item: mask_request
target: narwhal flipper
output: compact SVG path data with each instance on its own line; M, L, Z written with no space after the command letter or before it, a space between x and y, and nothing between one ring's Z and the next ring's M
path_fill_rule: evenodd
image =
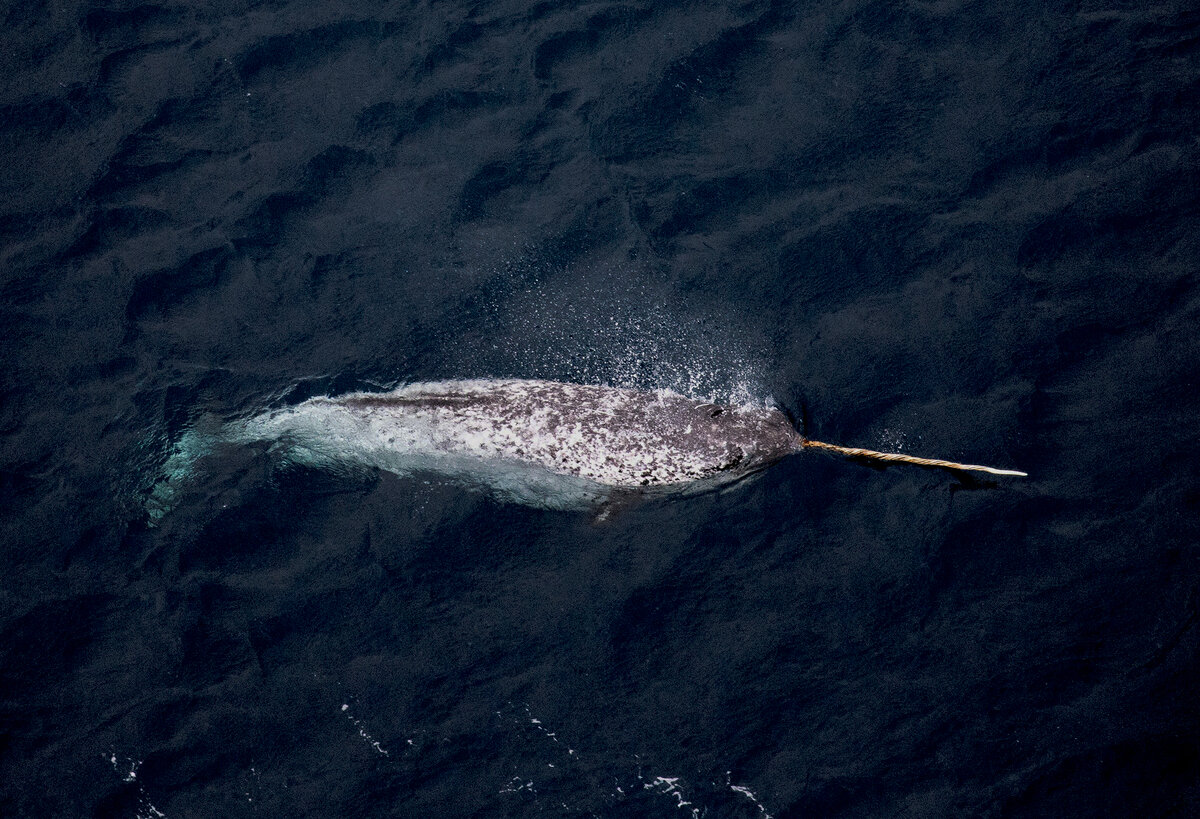
M596 509L590 522L597 526L609 523L618 515L642 503L644 499L643 494L636 489L621 487L612 489Z

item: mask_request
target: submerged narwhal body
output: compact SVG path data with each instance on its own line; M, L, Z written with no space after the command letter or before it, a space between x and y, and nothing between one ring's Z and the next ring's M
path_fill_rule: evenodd
M707 404L667 390L647 391L536 380L452 380L413 384L385 393L355 393L334 398L321 397L228 424L213 435L194 434L178 442L166 466L166 477L152 490L148 505L153 520L172 506L178 486L195 460L221 442L242 444L267 441L289 461L317 466L366 465L399 474L429 473L487 489L504 499L536 507L566 509L600 505L619 493L696 492L733 482L808 446L855 456L1009 475L1024 475L1014 471L837 446L804 439L777 408Z
M230 425L227 438L243 442L266 440L277 442L291 459L314 464L355 462L402 474L430 472L481 485L517 502L553 508L568 508L606 499L615 490L645 491L656 487L679 491L692 491L736 480L797 450L803 441L784 415L776 409L720 406L696 401L666 390L653 392L535 380L469 380L414 384L386 393L356 393L335 398L318 398Z

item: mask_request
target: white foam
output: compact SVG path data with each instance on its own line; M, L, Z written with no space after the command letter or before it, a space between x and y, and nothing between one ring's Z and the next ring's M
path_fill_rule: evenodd
M122 761L115 752L111 752L105 757L125 783L133 783L137 781L137 772L142 762L127 757ZM138 797L136 809L136 819L165 819L166 814L157 808L149 799L142 784L138 781L137 786Z

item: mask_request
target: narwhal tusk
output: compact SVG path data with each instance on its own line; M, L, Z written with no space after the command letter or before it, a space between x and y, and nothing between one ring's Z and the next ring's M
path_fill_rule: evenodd
M959 470L984 472L997 475L1027 477L1027 473L1021 471L1000 469L980 465L966 464L937 459L917 457L896 453L887 453L865 449L846 447L806 439L801 442L801 447L823 449L849 456L862 457L883 461L907 463L924 466L941 467Z

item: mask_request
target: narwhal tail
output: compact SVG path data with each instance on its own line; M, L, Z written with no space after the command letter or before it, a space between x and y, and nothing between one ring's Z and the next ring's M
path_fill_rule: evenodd
M806 439L802 441L801 447L823 449L854 457L862 457L882 461L907 463L924 466L939 467L968 471L978 471L997 475L1026 477L1027 473L1021 471L1000 469L980 465L966 464L938 459L924 458L895 453L887 453L866 449L846 447Z
M218 423L210 419L203 419L200 423L187 430L175 441L162 465L158 478L145 497L145 508L149 523L152 527L175 508L182 494L194 481L197 474L197 461L210 454L222 438Z

